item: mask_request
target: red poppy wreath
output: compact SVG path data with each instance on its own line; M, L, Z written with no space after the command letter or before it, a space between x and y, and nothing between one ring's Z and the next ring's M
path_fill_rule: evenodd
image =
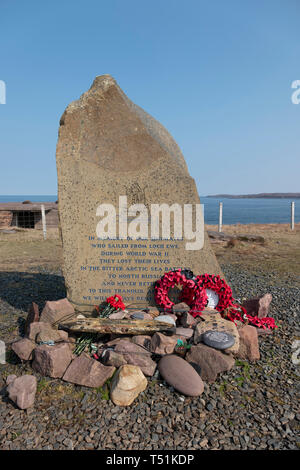
M168 290L178 284L183 286L180 299L190 306L190 313L193 317L200 316L208 302L207 290L214 291L218 297L218 302L215 308L220 312L222 316L234 322L237 320L244 323L249 323L255 326L265 329L267 328L272 329L277 328L274 318L270 317L261 318L249 315L244 307L240 305L234 300L231 288L219 275L214 275L206 274L195 276L192 271L179 269L176 271L172 271L165 274L155 285L155 302L166 310L171 308L175 304L168 298Z

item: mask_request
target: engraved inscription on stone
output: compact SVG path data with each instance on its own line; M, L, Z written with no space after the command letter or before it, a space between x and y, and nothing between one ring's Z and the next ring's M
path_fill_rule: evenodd
M176 240L176 227L172 227L169 238L165 239L161 235L154 241L150 236L150 223L147 236L143 237L147 227L143 222L143 217L153 204L177 204L181 207L200 204L195 182L190 176L183 156L177 144L163 126L140 108L130 101L110 75L96 77L90 89L67 107L61 119L56 153L58 180L58 191L60 226L63 248L63 270L68 298L76 307L91 310L110 295L121 294L126 304L145 303L153 304L153 283L166 272L180 267L192 269L196 273L222 274L205 233L203 248L195 251L186 249L187 240L185 234ZM124 220L124 215L119 209L119 199L126 196L130 210L136 209L136 213L128 213L127 232L123 238L120 221ZM102 229L112 228L116 222L116 236L111 239L98 236ZM140 239L132 239L130 232L137 232L142 228ZM146 209L139 214L139 206ZM140 225L136 219L140 215ZM107 224L102 223L106 216Z

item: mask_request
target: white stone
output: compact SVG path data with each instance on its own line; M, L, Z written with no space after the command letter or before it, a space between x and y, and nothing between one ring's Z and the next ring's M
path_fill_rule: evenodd
M176 324L175 320L171 317L167 315L160 315L154 318L155 321L163 322L174 325L175 327L176 325Z

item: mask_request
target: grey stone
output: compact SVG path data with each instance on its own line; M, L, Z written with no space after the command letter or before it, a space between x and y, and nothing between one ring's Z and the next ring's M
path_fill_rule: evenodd
M229 333L216 330L209 330L205 332L204 332L202 336L202 339L204 343L208 346L213 347L213 348L222 350L227 349L232 346L233 346L235 342L235 338L231 335Z

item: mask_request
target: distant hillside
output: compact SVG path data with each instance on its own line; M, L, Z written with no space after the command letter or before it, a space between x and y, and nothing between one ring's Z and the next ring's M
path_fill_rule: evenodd
M221 194L213 195L206 196L206 197L217 198L232 198L236 199L243 198L290 198L288 199L296 198L300 198L300 193L260 193L258 194L238 195Z

